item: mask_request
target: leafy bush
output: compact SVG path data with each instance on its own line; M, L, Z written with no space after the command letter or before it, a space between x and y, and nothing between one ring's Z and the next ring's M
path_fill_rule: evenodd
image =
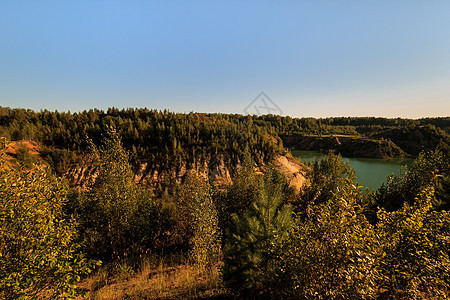
M87 260L80 252L80 244L76 242L77 231L74 219L64 214L62 209L67 199L67 186L62 182L48 173L46 169L35 167L30 170L12 169L0 156L0 298L4 299L53 298L61 297L70 298L75 297L77 293L74 283L79 280L81 275L89 273L94 265L93 261Z
M17 161L22 165L29 168L32 168L33 164L39 163L38 162L38 160L36 156L29 153L29 150L25 147L21 147L17 150L16 157Z
M376 204L388 211L392 211L400 209L404 203L414 204L415 197L425 188L431 184L435 186L435 193L433 203L434 209L450 209L450 154L437 149L436 150L427 152L421 152L408 169L404 169L397 175L391 176L386 183L381 186L376 195ZM437 179L435 175L440 175Z
M290 237L282 242L278 242L272 250L277 257L274 261L276 271L269 275L275 279L274 285L279 286L276 292L297 299L363 299L375 297L376 289L375 283L378 275L377 264L381 251L376 239L374 228L367 221L362 213L362 209L357 203L360 191L348 180L345 185L337 189L332 197L325 203L319 205L305 219L297 216Z
M303 218L296 218L294 227L288 239L276 244L272 251L275 255L273 271L269 276L274 280L275 292L284 296L303 299L364 299L380 297L392 299L414 299L426 297L444 299L449 297L450 275L450 242L448 230L450 223L450 214L445 211L431 211L434 189L429 187L419 194L412 205L406 203L400 211L388 212L381 210L378 215L379 221L376 225L371 225L365 218L361 208L355 201L358 197L357 191L349 184L346 188L340 189L330 201L303 221Z
M310 168L307 174L308 183L304 186L299 199L295 205L297 211L303 213L309 214L315 207L330 200L339 189L346 185L347 180L353 182L356 178L355 171L350 166L348 162L343 162L341 156L330 152L320 160L315 160L310 164Z
M218 213L213 199L214 193L213 188L208 180L195 172L189 174L177 195L180 207L185 213L186 220L189 224L191 234L190 241L190 256L193 262L200 268L206 267L219 261L221 253L221 233L219 227Z
M97 161L98 175L90 189L79 198L79 208L76 212L82 226L87 251L91 255L105 259L135 255L146 251L156 239L160 228L156 226L160 218L161 208L150 196L149 192L137 187L133 181L133 174L128 159L128 154L123 148L119 137L115 129L110 128L101 148L93 147L93 153Z
M360 187L354 185L352 171L347 169L338 156L332 156L321 162L313 164L311 185L302 196L314 201L307 201L306 213L298 212L292 224L277 221L277 217L284 215L280 209L279 193L272 193L277 189L270 189L266 179L258 185L259 193L251 208L239 217L236 213L232 216L233 222L226 235L224 254L224 278L228 286L246 297L262 294L280 298L307 299L369 299L379 297L397 299L413 299L425 297L443 299L448 297L450 283L449 236L450 214L444 210L439 211L432 209L435 202L434 186L442 187L442 174L428 180L429 161L421 159L417 162L414 176L420 177L423 172L429 185L417 194L414 201L408 201L398 211L390 212L380 210L377 217L378 223L370 224L365 217L364 196ZM284 224L279 227L275 223Z
M449 298L450 274L450 237L449 233L450 223L450 213L445 211L431 211L434 194L434 187L428 187L418 194L413 204L406 203L399 211L392 212L380 211L377 229L380 241L383 246L383 259L381 260L379 285L386 295L395 299L415 299L426 295L440 299Z
M227 187L226 191L219 196L218 205L220 224L221 228L224 229L230 226L232 222L232 215L241 216L252 207L252 204L256 199L258 197L260 185L260 180L254 170L254 166L255 164L248 152L245 152L244 156L244 160L239 171L233 179L233 184Z

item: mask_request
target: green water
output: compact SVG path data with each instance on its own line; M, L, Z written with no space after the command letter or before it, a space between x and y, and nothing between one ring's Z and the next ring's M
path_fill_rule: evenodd
M393 174L397 174L402 166L406 166L412 163L413 159L386 159L364 158L351 158L343 157L343 161L349 161L350 166L355 170L358 183L364 187L369 187L373 190L377 190L386 179L387 176ZM301 161L310 162L315 158L320 159L324 154L318 151L314 151L292 150L293 156L298 157Z

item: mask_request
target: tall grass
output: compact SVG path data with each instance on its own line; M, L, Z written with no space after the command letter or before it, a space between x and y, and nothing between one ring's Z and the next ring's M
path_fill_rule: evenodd
M102 267L94 274L85 279L78 284L78 288L86 290L85 298L91 299L185 299L227 297L228 291L224 288L220 274L220 263L204 268L200 268L197 264L191 262L186 255L171 255L167 256L150 256L136 260L122 260L108 264Z

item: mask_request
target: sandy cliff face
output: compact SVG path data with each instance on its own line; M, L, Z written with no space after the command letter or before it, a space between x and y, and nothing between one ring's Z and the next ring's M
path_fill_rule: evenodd
M23 140L22 141L18 141L10 142L6 145L6 154L9 156L16 156L20 149L26 149L30 155L39 155L41 151L39 146L37 142L33 141Z
M184 162L178 169L173 168L164 172L157 166L151 166L147 163L141 163L135 170L134 182L146 188L153 189L160 183L166 180L174 180L179 183L181 183L187 174L192 170L194 170L206 177L211 178L216 186L223 187L231 183L231 176L229 170L222 159L210 158L210 159L200 162L189 168L188 168Z
M6 162L9 166L18 167L19 165L30 169L33 164L42 165L47 165L43 158L41 157L42 151L39 143L34 141L24 140L20 140L22 141L4 142L6 143L0 146L1 147L0 151L4 151Z
M168 181L181 183L189 172L194 170L204 176L212 179L213 183L220 189L232 184L232 169L237 170L241 167L239 163L235 166L227 166L224 159L220 157L210 157L205 160L197 163L193 166L187 167L185 162L178 169L162 170L157 166L152 166L147 163L140 163L134 170L134 182L143 187L152 190L156 190L158 185ZM284 174L289 183L294 189L299 190L305 182L305 176L304 165L291 155L287 154L278 156L273 162L274 168ZM77 187L82 189L87 187L90 181L94 179L97 175L97 171L89 158L84 158L78 166L69 169L63 175L68 179L71 186ZM257 171L264 170L265 166L261 165L254 168Z
M275 159L274 164L275 169L279 171L285 175L287 179L290 186L299 191L300 189L306 181L305 175L306 175L303 164L289 154L285 156L279 156Z
M188 168L184 162L178 170L170 170L170 172L161 172L157 166L150 166L146 163L142 163L136 168L134 180L136 183L150 189L154 189L161 182L167 179L176 181L181 183L187 174L192 170L194 170L206 177L211 178L214 184L220 189L232 184L232 169L237 170L241 167L239 163L235 166L227 166L223 158L219 157L211 157L201 162L197 163L192 167ZM305 182L305 173L303 164L289 154L276 157L273 163L274 168L285 175L290 185L298 191ZM256 172L263 170L265 166L260 165L255 168ZM171 178L164 178L168 176Z
M79 188L84 189L88 187L90 183L94 181L98 174L98 170L93 163L91 157L86 155L81 159L80 158L79 163L68 168L62 175L64 178L68 179L70 186Z
M239 162L235 165L231 166L226 164L222 155L211 156L190 166L183 162L180 167L167 170L162 170L159 166L151 165L145 162L138 164L134 170L134 182L143 187L152 190L156 190L158 185L168 181L172 182L175 181L181 183L190 171L194 170L206 177L211 178L214 184L220 189L232 184L232 174L235 170L239 170L241 166ZM93 161L92 157L88 154L79 154L75 162L69 164L61 175L69 181L70 186L85 190L97 177L98 171ZM288 182L294 189L299 190L305 182L305 176L304 165L289 153L283 155L278 155L272 163L274 168L284 174ZM6 151L9 160L14 158L19 149L26 149L30 155L37 157L41 163L45 163L41 155L43 151L38 143L30 141L9 142ZM255 171L260 172L268 166L262 165L255 166Z

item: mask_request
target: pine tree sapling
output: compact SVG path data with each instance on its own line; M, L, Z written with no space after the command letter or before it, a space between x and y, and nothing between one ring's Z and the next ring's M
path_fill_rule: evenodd
M270 278L274 273L271 269L271 245L277 240L281 240L285 238L291 226L292 214L290 207L286 205L283 193L283 177L274 170L270 170L264 177L259 179L258 192L250 208L240 216L237 214L232 214L232 222L227 231L224 252L224 266L223 271L224 279L227 285L243 294L252 293L268 293Z

